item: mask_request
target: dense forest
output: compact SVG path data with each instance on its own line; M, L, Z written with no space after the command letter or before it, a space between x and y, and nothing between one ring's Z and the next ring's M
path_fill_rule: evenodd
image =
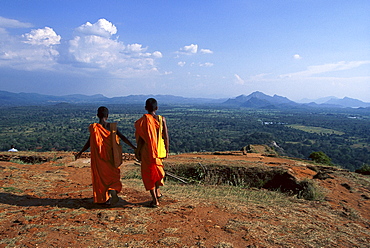
M171 153L238 150L249 144L265 144L273 146L282 155L307 159L312 152L321 151L328 155L334 164L352 170L359 168L365 164L370 164L370 109L307 109L285 110L264 110L227 108L216 105L160 105L158 113L166 117L169 130L171 149ZM78 104L61 104L51 106L19 107L8 107L0 108L0 112L2 116L0 138L0 150L7 151L14 144L18 150L43 151L76 151L80 150L88 138L88 125L97 121L96 110L99 106ZM125 105L107 105L110 111L109 122L118 122L119 130L134 143L134 122L145 113L143 105ZM132 152L128 146L123 145L125 152Z

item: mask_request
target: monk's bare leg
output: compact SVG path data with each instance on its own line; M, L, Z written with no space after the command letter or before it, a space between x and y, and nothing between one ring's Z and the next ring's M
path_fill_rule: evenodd
M117 195L117 191L115 190L109 190L108 193L109 191L110 200L110 204L114 205L115 204L119 201L119 199Z
M159 188L159 183L161 182L157 181L159 182L156 182L155 186L155 190L156 196L158 199L162 197L162 195Z
M152 201L152 206L159 206L159 202L156 194L156 189L152 189L151 191L150 189L150 193L151 195L153 200Z

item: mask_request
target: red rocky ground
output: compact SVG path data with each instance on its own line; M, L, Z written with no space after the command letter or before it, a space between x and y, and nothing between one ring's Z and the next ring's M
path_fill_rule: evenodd
M277 166L286 168L298 179L308 178L315 181L326 190L326 198L321 201L309 201L287 196L283 199L275 199L261 200L267 193L262 189L243 189L257 195L256 199L243 200L224 198L195 196L194 190L187 188L192 186L170 183L163 188L163 197L159 208L154 209L147 206L150 199L148 192L144 191L140 179L123 179L123 189L118 203L110 208L93 205L89 162L88 158L73 161L73 153L56 154L51 161L33 165L16 163L5 161L0 162L0 247L369 247L370 239L370 178L343 170L326 171L326 178L313 179L317 172L304 162L283 158L263 156L259 154L240 155L184 154L170 157L167 162L175 161L190 162L196 159L205 163L208 160L225 160L231 164L237 161L255 161L268 166ZM122 177L139 168L132 159L122 165ZM260 194L261 201L257 201Z

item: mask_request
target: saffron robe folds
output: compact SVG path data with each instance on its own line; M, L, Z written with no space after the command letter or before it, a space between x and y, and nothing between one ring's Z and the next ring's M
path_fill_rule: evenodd
M157 148L158 136L159 122L150 114L145 114L135 122L135 127L136 131L135 133L137 144L139 144L139 139L141 139L145 142L143 146L139 147L141 156L141 173L144 186L146 190L152 190L155 188L155 184L159 181L159 186L164 186L163 179L165 174L162 162L162 159L158 158L158 152Z
M120 179L120 169L115 167L114 163L112 145L112 139L111 132L104 128L101 124L94 123L89 126L90 136L91 165L93 192L94 203L104 203L109 199L108 190L115 190L120 193L122 186Z

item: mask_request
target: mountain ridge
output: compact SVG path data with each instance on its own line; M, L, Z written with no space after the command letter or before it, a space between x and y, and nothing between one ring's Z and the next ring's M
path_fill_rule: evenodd
M370 103L364 102L360 100L347 97L341 99L333 97L328 97L326 102L317 103L313 101L308 103L299 103L291 100L286 97L277 95L269 96L260 91L256 91L248 95L243 94L233 98L221 98L217 99L211 98L193 98L170 95L133 95L114 97L109 98L101 94L90 95L76 94L60 96L49 95L45 95L37 93L14 93L6 91L0 91L0 106L4 107L13 106L51 105L60 103L81 104L143 104L147 98L154 97L163 104L212 104L229 107L261 109L276 109L309 108L370 108Z

